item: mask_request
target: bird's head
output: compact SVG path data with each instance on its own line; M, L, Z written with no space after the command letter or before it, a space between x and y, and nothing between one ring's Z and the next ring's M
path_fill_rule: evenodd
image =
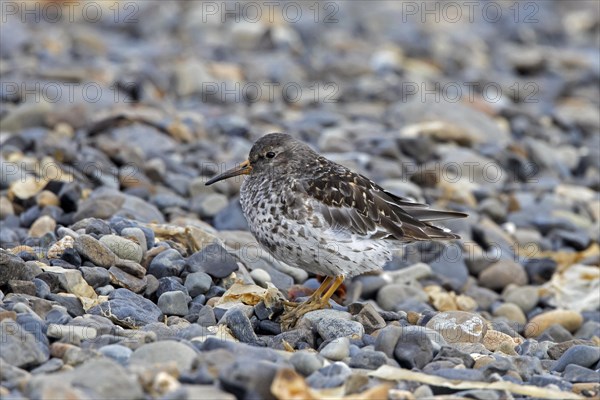
M272 133L264 136L257 140L250 151L248 159L239 165L209 180L206 184L207 186L219 181L240 175L279 173L294 167L296 161L300 159L300 154L307 151L312 152L309 147L293 138L289 135L281 133Z

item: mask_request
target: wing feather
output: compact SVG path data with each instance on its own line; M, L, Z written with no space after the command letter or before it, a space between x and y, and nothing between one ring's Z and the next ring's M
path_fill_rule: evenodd
M295 186L321 206L314 208L319 210L325 222L332 228L345 231L349 234L369 238L387 237L394 240L405 241L439 239L455 239L460 237L429 222L466 217L463 213L430 209L426 204L412 202L407 199L389 193L368 179L320 156L318 160L320 164L319 173L312 177L299 180Z

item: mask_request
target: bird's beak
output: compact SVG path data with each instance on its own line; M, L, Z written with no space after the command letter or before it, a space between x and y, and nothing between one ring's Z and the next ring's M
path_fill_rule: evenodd
M246 160L238 166L234 168L230 169L223 173L211 179L204 184L207 186L219 181L240 175L246 175L250 174L252 170L252 166L250 164L249 160Z

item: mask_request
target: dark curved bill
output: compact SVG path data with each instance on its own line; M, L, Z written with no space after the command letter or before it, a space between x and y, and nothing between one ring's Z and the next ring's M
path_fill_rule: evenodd
M233 177L241 175L248 175L253 170L248 160L246 160L237 167L231 169L211 179L205 183L206 186L210 185L219 181Z

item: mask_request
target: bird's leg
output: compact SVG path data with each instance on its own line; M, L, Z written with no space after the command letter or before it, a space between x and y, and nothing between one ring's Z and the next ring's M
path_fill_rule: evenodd
M334 278L326 279L321 286L307 301L299 305L295 308L283 314L281 318L281 325L283 330L291 329L303 315L311 311L321 309L329 306L329 299L343 282L345 277L341 276L337 276ZM321 296L324 290L323 288L329 286L324 283L328 284L333 281L329 288L323 296Z
M327 276L321 284L311 295L304 303L293 302L287 301L283 301L283 305L287 307L291 307L294 308L299 306L308 302L314 301L321 296L322 293L328 288L330 284L333 279L333 277Z

